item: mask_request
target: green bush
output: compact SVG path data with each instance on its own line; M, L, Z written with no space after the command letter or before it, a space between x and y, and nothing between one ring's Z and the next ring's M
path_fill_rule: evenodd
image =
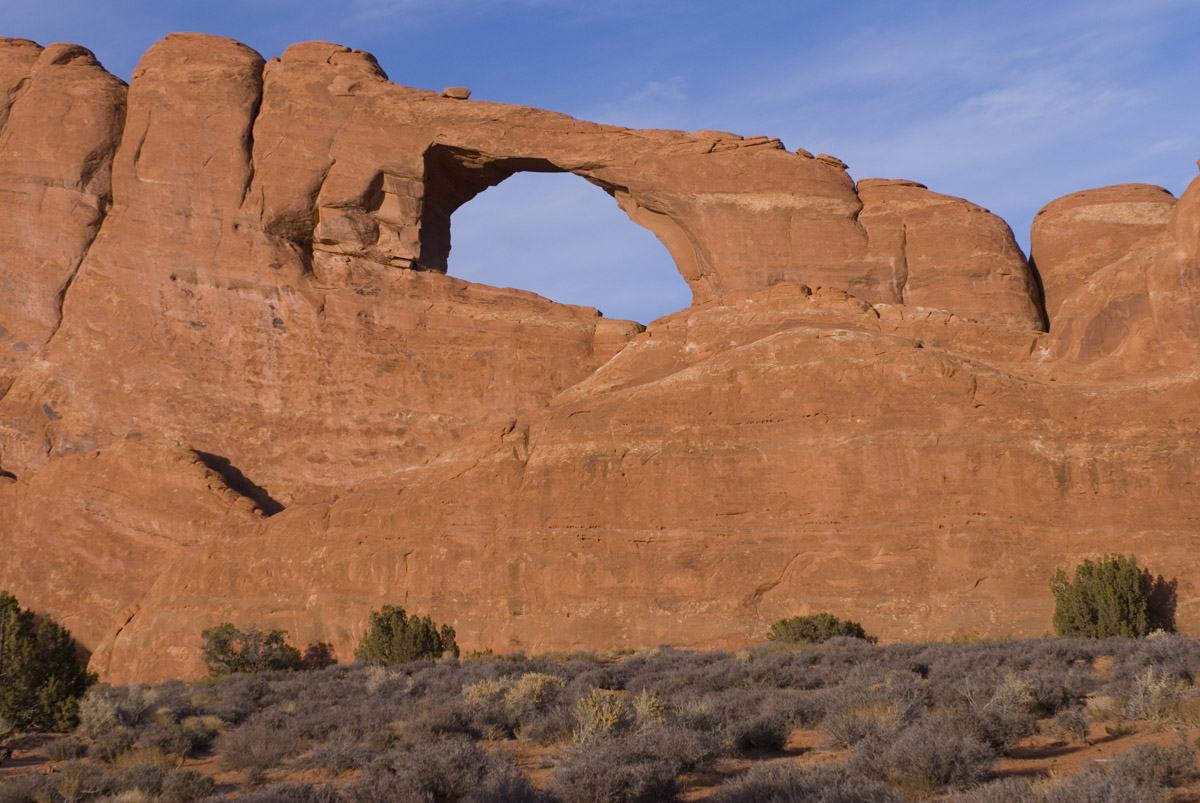
M380 610L370 614L367 631L354 654L355 659L376 664L391 664L426 659L436 660L448 653L455 657L459 657L459 649L456 643L454 629L447 625L437 628L429 616L419 617L409 617L402 607L386 605Z
M0 716L20 730L65 731L74 727L78 720L79 698L96 679L95 675L88 673L77 657L75 643L69 632L47 616L38 623L32 611L22 610L17 600L6 592L0 591Z
M841 620L829 613L819 613L806 616L799 616L779 620L772 625L767 634L768 640L784 643L805 643L818 644L838 636L867 639L867 635L861 625L849 620Z
M1052 624L1059 636L1094 638L1121 637L1142 637L1155 630L1173 631L1174 627L1174 585L1139 568L1134 556L1106 555L1097 562L1086 560L1076 568L1072 582L1060 568L1049 583L1056 601Z
M244 632L228 622L201 632L204 642L203 657L212 676L216 677L234 673L255 673L267 671L299 669L302 659L300 650L286 643L287 632L280 630L265 632L252 625Z

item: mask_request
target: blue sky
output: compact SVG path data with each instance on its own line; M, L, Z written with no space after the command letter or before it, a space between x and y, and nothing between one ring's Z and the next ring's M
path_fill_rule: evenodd
M853 177L904 177L981 204L1006 218L1024 247L1036 209L1054 198L1080 189L1126 182L1158 183L1178 195L1196 174L1200 137L1200 6L1197 0L952 2L781 2L497 0L343 0L339 3L272 0L184 2L133 0L48 0L14 3L0 18L0 35L85 44L116 74L127 79L143 50L170 30L195 30L237 38L271 58L292 42L322 38L373 52L395 82L431 89L466 84L477 98L544 107L586 119L635 127L723 130L780 137L788 147L835 154L849 164ZM607 196L572 175L519 175L471 202L454 216L451 275L539 292L555 300L596 306L610 316L646 321L688 304L689 295L661 244L627 220Z

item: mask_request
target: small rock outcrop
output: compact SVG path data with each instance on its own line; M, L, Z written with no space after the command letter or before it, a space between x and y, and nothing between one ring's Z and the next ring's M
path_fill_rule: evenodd
M475 101L459 86L438 93L392 84L371 55L327 42L299 43L270 61L232 39L177 33L150 48L126 88L81 47L0 41L0 324L0 586L68 624L107 680L147 680L199 672L198 632L224 619L288 629L297 641L329 641L348 658L373 608L397 601L455 625L464 648L493 650L736 645L759 639L774 618L826 609L854 618L885 639L1045 632L1053 603L1046 584L1054 569L1102 552L1135 552L1146 565L1179 579L1181 627L1200 626L1200 561L1194 552L1200 422L1200 182L1176 201L1162 188L1134 185L1081 192L1048 204L1034 223L1031 265L1003 221L978 206L905 180L853 179L844 163L758 135L625 129L531 108ZM453 212L519 171L575 173L661 239L693 292L692 306L644 326L517 291L447 277Z

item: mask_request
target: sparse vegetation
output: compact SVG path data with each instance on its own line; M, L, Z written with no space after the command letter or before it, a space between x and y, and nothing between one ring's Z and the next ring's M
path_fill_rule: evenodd
M370 614L367 631L354 654L356 660L382 665L403 663L416 660L439 659L446 655L459 656L454 629L446 624L438 629L429 616L410 618L402 607L387 605Z
M218 793L251 803L379 803L397 801L523 801L549 803L691 799L704 786L715 801L1003 801L1045 803L1102 800L1152 801L1176 786L1178 800L1200 791L1193 748L1198 699L1192 673L1200 664L1200 644L1175 634L1147 639L1075 639L879 645L841 637L817 645L693 653L666 648L619 657L588 654L549 657L485 656L476 659L340 665L310 672L232 672L193 683L91 687L80 702L80 726L69 737L30 737L37 761L0 767L0 803L107 801L114 803L199 803ZM1071 772L1009 774L1031 751L1049 745L1065 754L1105 749L1103 763L1078 762ZM1187 742L1164 737L1163 730L1187 732Z

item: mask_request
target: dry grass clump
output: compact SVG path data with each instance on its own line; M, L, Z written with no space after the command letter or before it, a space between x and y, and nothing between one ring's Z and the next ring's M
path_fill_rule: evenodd
M575 706L576 729L574 734L576 741L583 742L627 728L632 719L621 695L616 691L597 688L586 696L578 699Z

